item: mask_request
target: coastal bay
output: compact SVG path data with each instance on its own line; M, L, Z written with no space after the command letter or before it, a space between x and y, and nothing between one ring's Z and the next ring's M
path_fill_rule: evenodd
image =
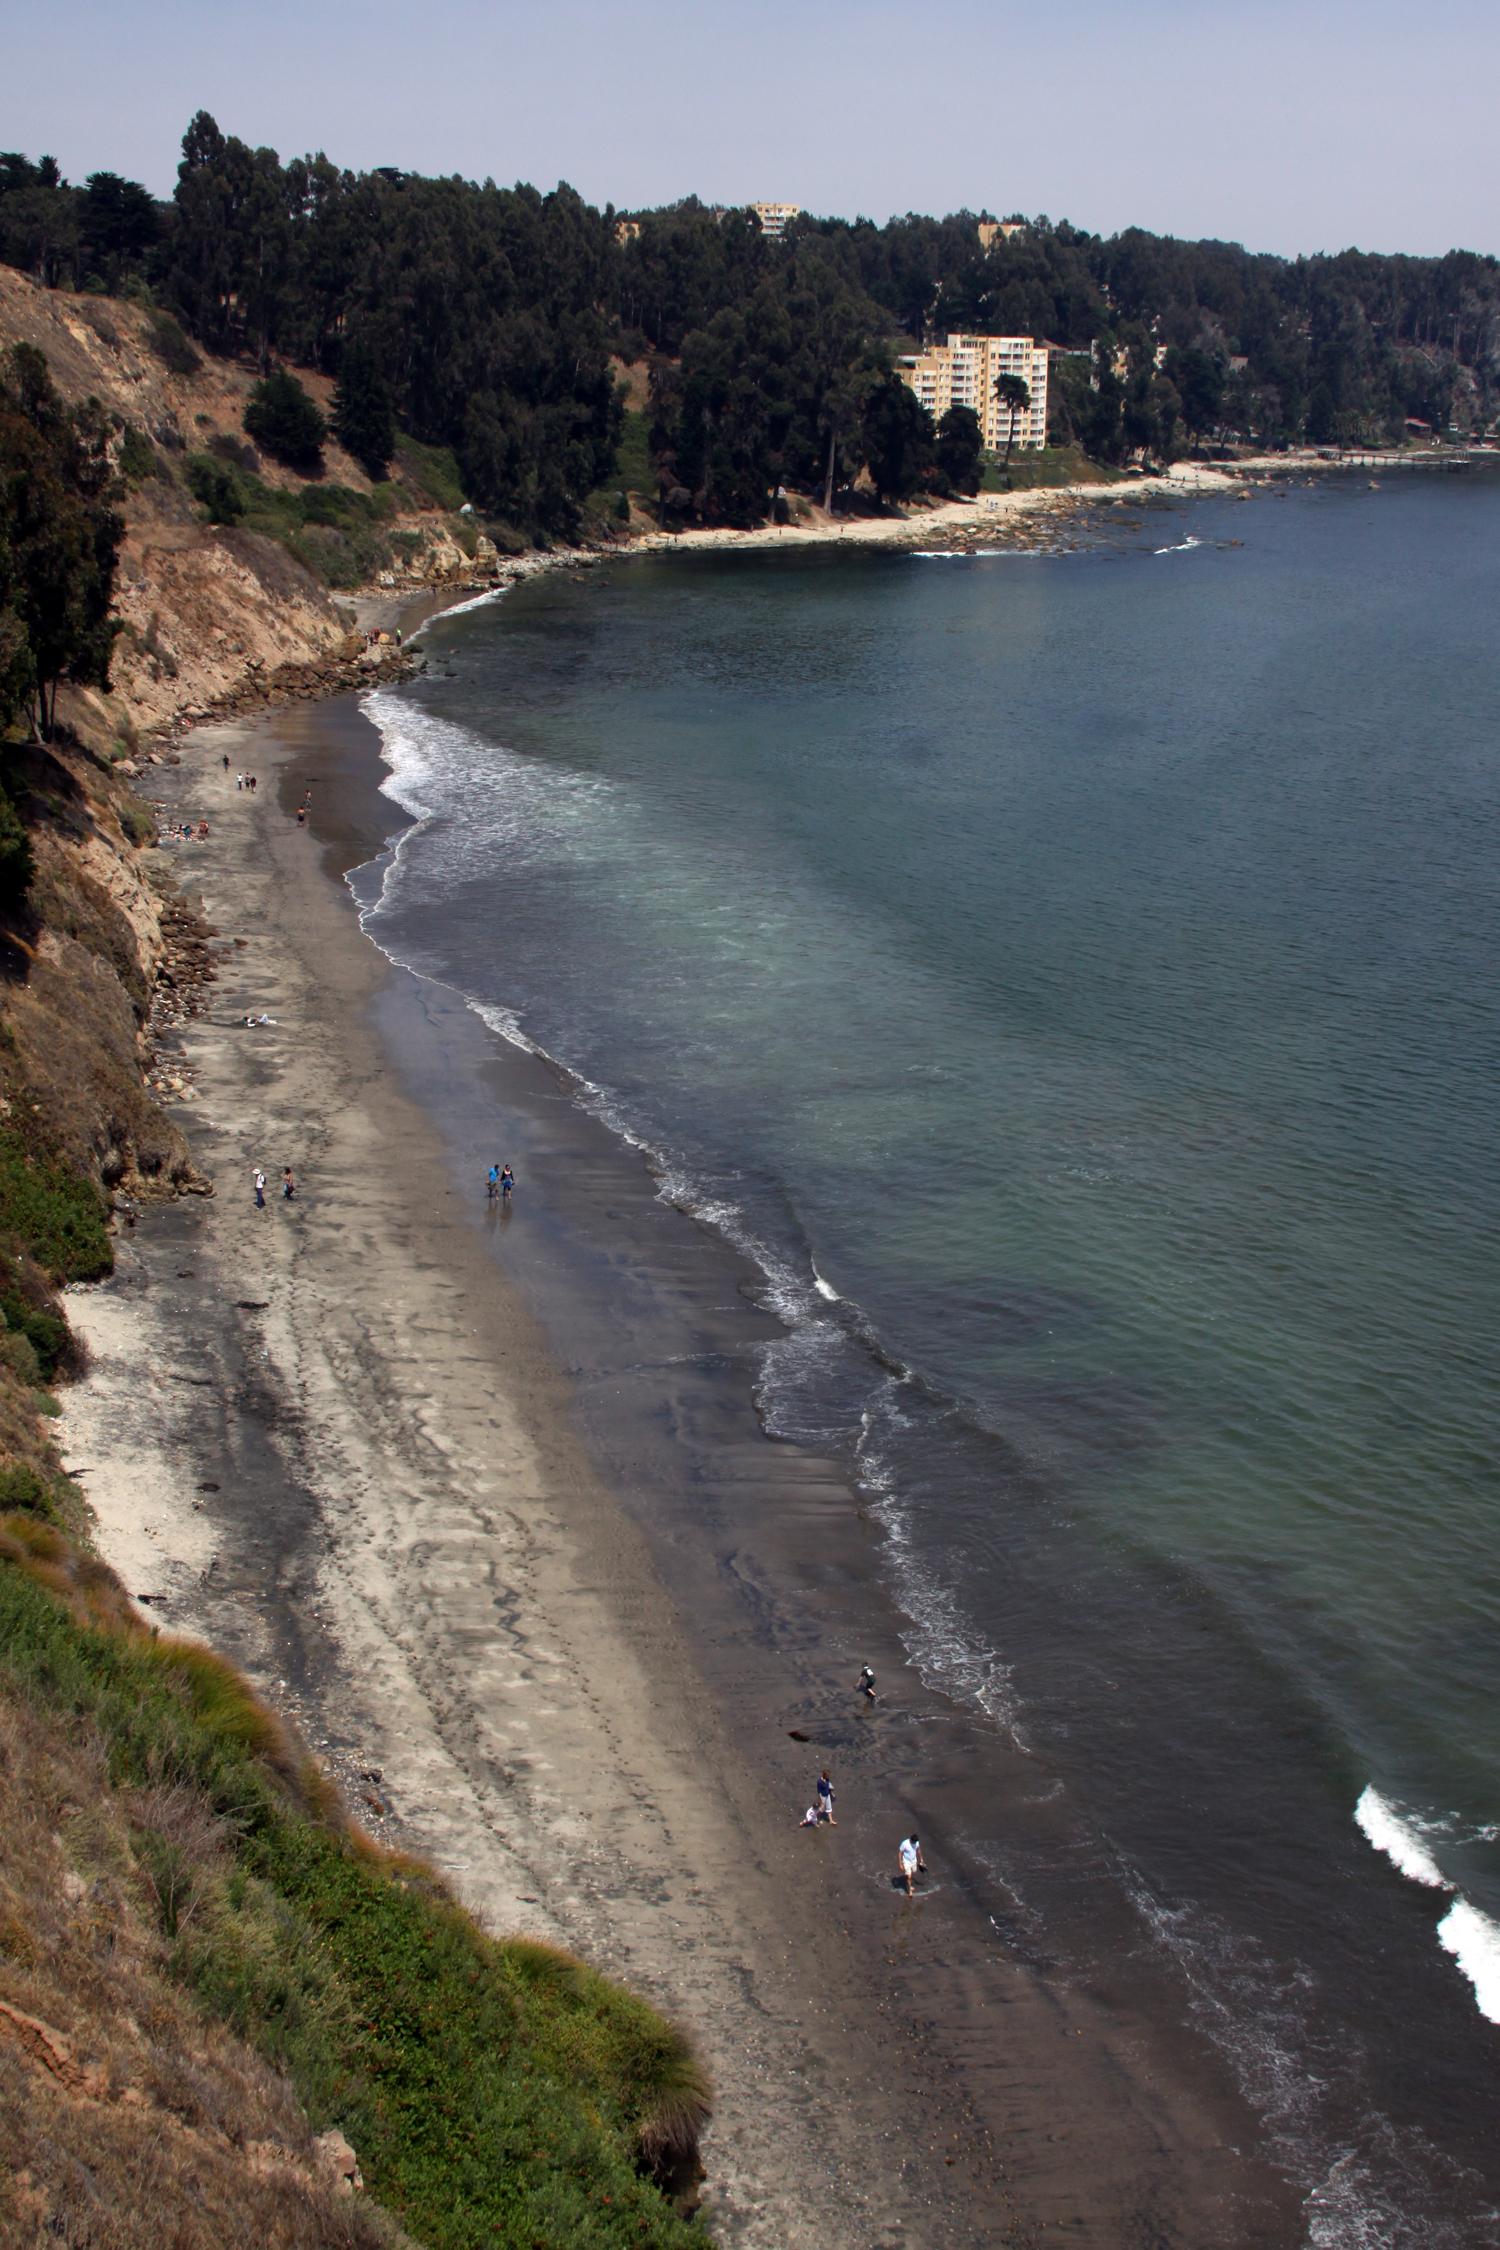
M750 1411L745 1361L770 1327L713 1241L668 1206L543 1064L500 1045L456 998L390 968L360 932L341 878L389 829L372 732L348 705L195 734L171 786L213 832L184 868L232 955L181 1056L193 1088L181 1114L219 1194L152 1219L124 1250L117 1279L72 1300L95 1366L68 1406L69 1457L101 1464L88 1481L102 1548L160 1623L210 1635L299 1725L376 1831L434 1859L489 1925L549 1934L622 1971L694 2031L718 2086L707 2152L709 2208L726 2238L768 2243L1029 2241L1061 2222L1102 2246L1143 2225L1182 2243L1290 2241L1294 2203L1228 2076L1128 1961L1108 1991L1072 1988L1012 1934L1000 1947L958 1865L912 1910L891 1894L889 1868L901 1823L973 1779L952 1708L909 1675L876 1568L877 1540L836 1467L765 1438ZM588 1247L598 1291L566 1354L501 1269L560 1263L564 1236ZM529 1200L491 1240L478 1184L500 1121ZM838 1834L797 1835L794 1815L819 1750L840 1772ZM784 1582L735 1561L734 1510L783 1532ZM901 1683L862 1740L852 1691L857 1658ZM249 1172L293 1163L297 1204L256 1211ZM1013 1811L1042 1845L1054 1813L1012 1766ZM678 1491L704 1535L688 1541L655 1480L677 1450ZM475 1115L432 1119L412 1095L467 1087ZM224 783L224 754L262 776L255 800ZM312 834L290 817L311 787Z

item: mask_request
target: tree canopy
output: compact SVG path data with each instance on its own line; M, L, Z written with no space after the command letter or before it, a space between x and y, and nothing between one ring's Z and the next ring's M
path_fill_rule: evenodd
M69 409L50 379L43 355L32 346L17 343L0 362L0 726L9 727L23 714L43 738L55 731L57 691L64 681L105 688L118 624L110 615L122 519L114 510L119 488L109 457L107 421L96 400Z
M772 241L749 210L712 211L694 199L620 223L573 192L341 169L322 153L288 159L235 138L202 111L187 127L174 197L165 205L110 172L70 187L53 159L0 154L0 256L50 286L145 288L202 348L252 358L265 378L290 363L336 380L335 428L372 474L384 467L398 431L453 451L472 499L526 529L569 534L588 495L613 486L622 408L614 361L650 363L652 441L662 492L685 496L673 505L731 522L765 515L782 483L835 496L858 481L884 495L961 486L929 425L920 430L886 386L896 356L948 331L1031 334L1054 347L1050 434L1114 463L1237 438L1269 446L1399 438L1408 416L1459 433L1489 426L1500 407L1500 263L1467 250L1432 259L1357 253L1286 261L1217 241L1177 241L1132 228L1107 238L1040 217L986 243L974 212L849 222L800 217Z

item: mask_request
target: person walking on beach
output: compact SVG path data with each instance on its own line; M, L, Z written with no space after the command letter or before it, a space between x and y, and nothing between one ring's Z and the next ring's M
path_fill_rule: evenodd
M262 1169L256 1168L254 1175L254 1192L255 1204L258 1209L266 1208L265 1196L266 1177Z
M816 1803L820 1816L830 1825L837 1825L833 1810L835 1793L828 1770L823 1768L816 1783Z
M497 1197L499 1192L500 1174L499 1167L492 1163L487 1173L487 1200L494 1201Z
M229 772L231 762L228 753L224 753L222 761L223 769L226 774Z
M926 1864L921 1852L919 1838L914 1834L901 1840L898 1852L898 1875L904 1883L907 1897L913 1896L916 1876L926 1873Z
M507 1163L502 1169L500 1177L500 1187L503 1200L508 1203L512 1194L515 1182L512 1169Z
M862 1667L860 1678L857 1684L858 1691L868 1700L872 1702L875 1700L875 1674L867 1664Z
M295 1199L296 1185L291 1166L286 1166L283 1171L282 1180L282 1191L283 1199L288 1202Z

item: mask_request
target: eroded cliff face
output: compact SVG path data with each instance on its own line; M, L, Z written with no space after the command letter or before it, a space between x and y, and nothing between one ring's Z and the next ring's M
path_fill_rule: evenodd
M65 739L57 745L8 747L8 783L26 818L37 866L29 910L0 954L0 1119L94 1178L111 1201L128 1207L153 1195L203 1188L182 1137L146 1089L155 1031L189 1006L212 970L212 949L162 855L154 853L149 773L180 726L213 711L360 682L401 661L392 644L369 645L350 597L334 595L281 538L208 523L183 474L190 455L253 460L258 490L294 500L312 491L368 497L375 489L366 473L330 439L322 478L309 479L247 451L242 419L257 370L195 353L148 305L44 290L10 268L0 267L0 350L22 341L42 351L55 384L70 402L96 397L111 418L125 493L115 609L122 621L108 693L65 688L58 705ZM384 550L391 562L370 592L392 602L408 589L458 587L494 572L494 549L398 478L384 488ZM303 378L325 411L332 405L329 381L310 373Z
M277 670L357 658L363 641L351 635L359 591L395 596L423 587L456 587L494 574L494 547L430 502L399 474L384 488L389 511L383 523L388 555L370 587L335 596L284 544L251 529L210 525L182 473L189 455L247 450L242 416L257 378L253 366L196 355L194 372L175 373L162 356L158 313L134 302L44 290L10 268L0 267L0 350L22 341L41 349L55 383L69 403L96 396L116 424L116 452L129 478L115 608L124 625L113 656L111 694L64 696L66 720L101 754L132 755L140 737L248 694L272 692ZM263 456L255 456L255 475L272 492L294 497L333 488L365 498L376 490L366 472L330 438L322 477L306 478ZM332 406L332 384L304 370L300 378L326 413Z

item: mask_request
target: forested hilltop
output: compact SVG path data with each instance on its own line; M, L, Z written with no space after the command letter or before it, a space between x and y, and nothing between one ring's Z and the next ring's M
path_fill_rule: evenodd
M211 353L252 356L266 381L256 442L285 458L315 458L323 421L283 369L300 365L337 381L332 422L346 450L377 475L393 456L397 433L454 452L465 490L480 508L524 531L569 536L635 472L668 520L761 521L780 491L868 491L878 503L975 486L978 432L962 407L938 430L893 370L897 354L949 329L1034 335L1056 346L1049 437L1104 462L1167 461L1196 446L1400 441L1410 421L1468 436L1488 428L1500 406L1500 264L1466 250L1433 259L1349 252L1292 260L1129 230L1107 239L1039 217L983 246L976 214L849 222L801 217L773 241L750 211L713 212L693 201L621 221L573 192L341 169L322 154L286 161L231 136L201 112L186 131L175 196L163 204L138 184L103 171L70 186L49 157L0 156L0 257L50 286L148 297ZM621 366L646 368L649 401L627 429Z

